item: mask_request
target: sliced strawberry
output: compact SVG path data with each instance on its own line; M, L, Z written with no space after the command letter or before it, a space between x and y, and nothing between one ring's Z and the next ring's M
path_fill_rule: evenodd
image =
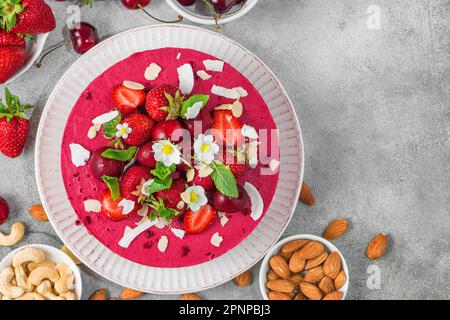
M138 191L138 186L142 185L145 181L149 180L152 176L150 173L150 169L146 167L140 166L131 166L123 175L120 181L120 187L121 195L127 199L132 200L136 199L139 195L140 189Z
M153 120L158 121L176 119L179 113L180 109L180 103L184 98L180 96L178 88L172 85L168 84L164 84L150 90L147 95L145 105L146 110L148 114ZM169 95L173 101L169 101L165 95Z
M166 190L158 191L156 194L156 196L164 201L165 206L169 208L176 209L178 204L181 200L181 193L185 192L185 187L186 181L184 180L176 180L178 181L173 181L171 188Z
M187 233L192 234L197 234L202 232L206 230L213 222L217 216L216 211L211 205L205 205L199 210L195 212L188 210L185 215L184 218L185 229Z
M112 97L119 110L122 114L128 114L132 113L136 111L138 107L143 105L145 101L146 95L144 91L140 90L134 90L126 87L122 85L118 85L113 89Z
M130 214L127 215L123 214L123 208L118 205L123 198L120 198L115 201L112 199L110 191L107 189L102 192L100 200L102 207L101 211L104 216L113 221L121 221L126 219L129 215Z
M214 113L212 127L212 133L215 137L218 142L225 145L232 146L238 144L242 142L244 137L242 136L241 131L243 125L238 118L234 117L230 110L216 110Z
M146 115L135 113L136 114L131 114L122 121L122 125L123 124L127 123L129 128L132 130L124 140L127 145L134 146L139 146L143 144L149 140L151 136L154 123L152 119Z
M196 169L195 172L193 180L189 182L189 185L195 185L203 187L206 190L204 191L208 191L214 188L214 183L211 177L211 176L204 177L202 178L198 176L198 172Z

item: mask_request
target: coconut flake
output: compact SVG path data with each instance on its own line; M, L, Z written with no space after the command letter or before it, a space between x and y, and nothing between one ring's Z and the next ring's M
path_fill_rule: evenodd
M134 210L135 204L135 202L131 200L126 199L124 198L118 203L118 207L122 207L122 214L126 215L130 213Z
M102 125L113 120L114 119L119 115L119 112L117 111L113 111L106 113L99 116L93 119L92 122L95 125Z
M158 250L163 253L165 252L168 246L168 240L167 236L163 236L159 239L158 244Z
M101 212L101 205L100 201L94 199L84 200L84 208L86 212L92 212L97 213Z
M269 168L274 172L276 172L280 164L280 161L279 161L275 159L271 159L269 163Z
M90 157L90 152L87 150L82 146L78 144L71 144L69 145L71 152L71 158L72 162L75 166L76 167L80 167L85 166Z
M242 103L238 100L236 100L232 105L232 109L231 109L233 116L238 118L241 117L241 116L243 112L243 107Z
M162 229L166 227L167 226L167 222L163 219L159 218L161 219L157 219L158 221L156 225L155 225L158 229Z
M124 234L126 234L133 230L130 226L126 226L124 230Z
M142 217L148 216L147 215L149 211L149 207L147 205L143 205L137 212L138 215Z
M140 91L144 90L145 88L145 86L138 82L126 80L122 82L123 86L129 89Z
M148 220L150 219L146 216L143 216L140 220L135 223L137 225L139 225L147 221Z
M213 76L209 74L206 71L202 70L198 70L196 73L199 78L205 81L210 79Z
M154 63L151 63L146 69L144 75L145 79L151 81L157 79L162 69L161 68L158 64Z
M192 92L194 85L194 76L192 66L188 63L177 68L178 75L179 79L179 88L182 94L189 94Z
M223 71L224 63L223 61L217 60L213 60L207 59L209 60L204 60L203 63L206 69L206 70L210 71L221 72Z
M238 91L238 92L241 97L245 97L249 95L248 94L247 90L245 90L245 89L241 87L236 87L238 88L233 88Z
M220 223L223 228L226 224L227 224L229 220L227 216L225 214L221 217L220 218Z
M244 189L245 189L250 199L251 203L251 213L250 215L253 220L256 221L261 218L262 214L263 214L264 204L263 200L258 190L251 183L247 182L244 185Z
M251 139L258 139L259 137L259 136L254 127L249 125L244 124L241 129L241 134L245 137L247 137Z
M210 241L212 245L216 247L220 247L221 243L222 243L223 239L220 235L219 232L215 232L217 233L214 233Z
M240 96L239 92L235 89L229 89L221 86L213 85L213 87L211 89L211 93L216 94L214 95L220 96L231 99L238 99L241 97Z
M182 210L185 206L185 202L181 200L180 201L177 205L178 206L176 206L178 210Z
M183 239L185 234L185 231L181 229L173 228L170 229L175 236L181 239Z
M153 220L148 219L148 220L141 224L135 228L128 231L129 232L124 232L124 233L123 237L119 241L118 245L124 248L128 248L134 239L147 229L153 226L157 223L157 220Z
M176 57L177 61L178 60L181 58L181 52L178 52L177 56Z

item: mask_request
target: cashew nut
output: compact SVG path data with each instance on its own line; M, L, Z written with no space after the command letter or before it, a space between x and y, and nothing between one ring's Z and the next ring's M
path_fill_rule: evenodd
M53 283L57 282L60 278L58 271L54 268L47 267L43 266L44 267L39 267L33 270L29 275L28 281L33 285L38 286L44 279L48 279Z
M16 300L45 300L45 298L43 296L38 293L32 292L28 292L15 299Z
M72 271L70 267L66 264L61 262L57 264L55 268L57 269L60 275L60 279L55 283L55 288L56 292L61 293L63 293L73 289L74 287L74 283L75 279Z
M29 292L33 291L34 287L33 285L28 282L28 279L24 268L22 264L14 268L15 273L15 277L17 284L17 286L22 288L25 292Z
M67 300L76 300L76 294L72 291L66 291L68 292L61 293L59 296Z
M12 246L16 244L22 240L24 236L25 232L25 228L24 226L21 222L17 222L12 225L11 230L9 235L6 235L1 232L0 233L0 246Z
M65 300L65 298L64 297L60 297L56 295L53 293L52 284L49 280L44 280L36 289L39 294L43 295L46 299L53 300Z
M11 298L5 295L4 295L1 300L13 300Z
M30 272L39 267L43 267L44 266L48 267L53 268L55 267L55 263L48 260L45 260L39 263L32 262L27 265L27 268L29 272Z
M24 263L29 262L40 263L45 260L45 254L43 250L36 248L30 247L28 247L21 250L14 255L12 262L13 267L16 267L23 264Z
M14 299L20 296L24 293L24 291L21 287L13 286L10 281L14 278L15 274L12 268L8 266L8 268L3 269L1 273L0 274L0 291L3 295L8 297Z

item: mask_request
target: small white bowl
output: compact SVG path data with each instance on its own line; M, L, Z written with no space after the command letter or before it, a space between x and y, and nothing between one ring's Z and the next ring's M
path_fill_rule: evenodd
M210 16L200 14L194 11L195 4L187 7L182 5L176 0L166 0L170 7L174 10L180 15L189 20L196 23L204 25L215 25L216 23L214 19ZM249 12L256 4L259 0L247 0L239 11L229 16L224 17L220 19L220 24L224 24L230 22L239 18L243 16ZM230 9L233 10L234 8ZM196 1L202 1L198 0Z
M67 264L73 272L75 279L75 287L74 291L77 297L77 300L80 300L82 295L82 283L80 271L76 264L72 260L70 257L59 249L51 246L40 244L31 244L16 249L7 254L0 263L0 271L12 265L12 260L14 255L19 251L25 248L30 247L41 249L45 252L46 259L56 263L63 262Z
M349 274L347 265L345 260L343 256L339 250L330 242L325 239L318 236L306 234L293 235L295 236L288 237L280 241L272 247L263 260L260 270L259 279L260 290L264 300L269 300L267 292L266 284L267 280L267 273L269 269L269 259L278 253L282 246L289 242L300 239L313 240L320 242L327 248L329 252L337 251L341 257L342 267L346 275L346 281L343 287L339 289L343 294L342 301L346 297L349 285Z
M33 35L33 41L29 42L27 40L27 45L25 51L25 64L13 75L5 82L5 85L12 83L14 81L27 71L34 63L38 58L44 49L45 43L48 37L49 33L44 33L46 34L41 34Z

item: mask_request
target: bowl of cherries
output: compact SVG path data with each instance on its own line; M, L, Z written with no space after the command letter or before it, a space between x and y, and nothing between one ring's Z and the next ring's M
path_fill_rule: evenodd
M215 25L218 27L222 24L235 20L243 16L251 10L259 0L167 0L168 4L180 15L193 22L205 25Z

